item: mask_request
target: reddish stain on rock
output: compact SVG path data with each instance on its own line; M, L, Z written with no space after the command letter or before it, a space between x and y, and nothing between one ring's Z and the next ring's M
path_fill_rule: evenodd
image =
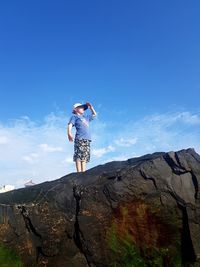
M118 238L122 241L128 237L129 241L131 240L137 247L144 248L159 248L166 247L170 246L173 242L177 240L177 225L173 225L173 218L171 218L171 222L169 217L161 216L162 213L159 207L153 208L148 204L144 202L138 201L139 202L126 203L118 207L115 211L114 217L112 223L115 228L116 234ZM176 230L173 228L176 227Z

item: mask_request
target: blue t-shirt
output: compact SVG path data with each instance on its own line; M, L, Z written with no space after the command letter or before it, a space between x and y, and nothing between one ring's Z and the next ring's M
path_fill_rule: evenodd
M82 139L91 140L91 136L89 126L90 121L94 119L93 118L92 114L90 115L80 115L74 114L70 119L68 124L72 124L76 129L76 134L75 139L79 139L78 140Z

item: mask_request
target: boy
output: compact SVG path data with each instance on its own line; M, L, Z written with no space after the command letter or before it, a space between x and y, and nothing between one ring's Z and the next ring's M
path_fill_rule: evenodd
M86 163L90 161L90 148L91 136L89 128L89 124L91 120L95 117L96 117L96 112L92 105L88 102L86 104L82 104L78 103L74 104L72 114L73 112L73 114L68 124L68 128L67 130L68 134L68 138L70 142L74 142L74 155L73 160L75 161L76 165L77 172L84 172L86 169ZM75 126L76 130L75 141L72 134L72 127ZM89 108L91 110L91 114L89 115L84 115L85 110Z

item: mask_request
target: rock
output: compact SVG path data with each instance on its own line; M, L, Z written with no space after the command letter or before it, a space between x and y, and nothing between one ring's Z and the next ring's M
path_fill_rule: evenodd
M123 162L113 162L93 168L82 174L73 173L58 180L41 184L28 188L21 189L6 193L0 195L0 244L17 252L21 259L23 266L28 267L44 266L49 267L125 267L132 266L136 267L155 266L173 267L180 266L200 266L200 195L199 191L200 177L200 157L192 148L176 152L158 153L128 160Z

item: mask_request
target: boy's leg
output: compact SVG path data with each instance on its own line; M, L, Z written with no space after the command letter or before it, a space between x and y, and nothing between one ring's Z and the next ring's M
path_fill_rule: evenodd
M82 172L82 163L78 158L76 161L76 166L77 172Z
M86 161L81 161L81 168L82 172L85 172L86 170Z

